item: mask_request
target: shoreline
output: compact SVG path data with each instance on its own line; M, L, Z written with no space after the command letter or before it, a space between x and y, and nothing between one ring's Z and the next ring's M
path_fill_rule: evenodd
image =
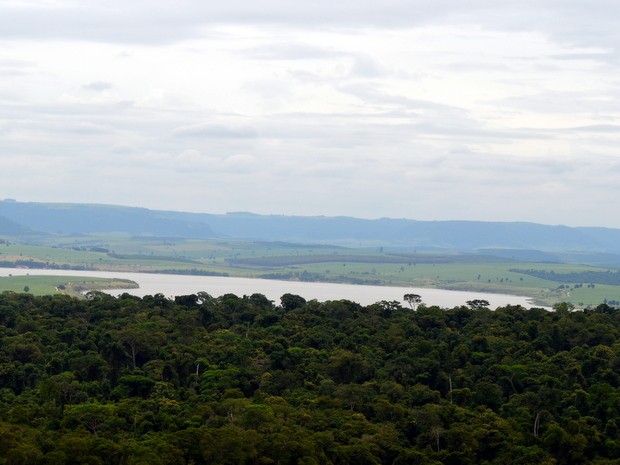
M488 300L491 307L510 305L520 305L527 308L535 307L544 308L548 307L536 305L530 297L497 293L433 288L336 283L312 281L289 281L270 279L227 276L203 276L113 271L32 269L24 268L0 268L0 276L17 275L52 275L61 276L69 274L87 277L130 279L138 284L139 289L115 289L108 293L116 295L126 292L139 296L160 293L169 296L189 294L204 291L216 296L228 293L241 294L261 293L274 300L278 299L285 293L299 294L308 300L316 299L320 301L347 299L366 306L383 300L403 302L403 294L412 292L420 294L425 304L431 306L450 307L465 305L467 300L480 299Z

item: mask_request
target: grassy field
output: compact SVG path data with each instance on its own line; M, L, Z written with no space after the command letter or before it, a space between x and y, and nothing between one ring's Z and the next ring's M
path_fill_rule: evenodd
M620 285L607 285L599 283L562 282L560 275L567 273L604 273L611 270L584 265L553 263L526 262L474 254L424 254L407 251L385 251L381 248L348 248L333 246L211 240L191 240L141 237L137 238L121 234L101 236L61 237L51 242L34 245L20 244L16 241L0 245L0 264L8 267L11 263L32 268L86 269L112 271L163 272L194 274L206 274L368 284L439 288L513 294L531 297L538 303L550 306L558 302L570 302L578 306L597 305L603 302L620 302ZM559 279L543 279L513 270L530 270L553 271ZM54 287L54 283L40 284L28 285L34 292L41 293ZM15 284L11 290L21 290L25 285Z
M135 288L138 285L132 281L120 279L88 278L77 276L27 276L16 276L0 277L0 291L25 292L35 295L66 294L74 296L81 296L83 292L94 290L123 289Z

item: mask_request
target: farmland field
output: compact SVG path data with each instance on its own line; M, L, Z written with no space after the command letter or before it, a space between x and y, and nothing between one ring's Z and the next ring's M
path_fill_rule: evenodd
M14 276L0 277L0 290L4 291L21 292L31 293L35 295L66 294L74 296L79 296L83 292L94 290L104 290L128 288L132 288L137 286L135 282L127 280L117 279L93 278L92 277L86 278L78 276L27 276Z
M504 257L476 254L417 253L411 250L372 248L348 248L336 246L213 240L188 240L173 238L137 237L120 234L63 237L33 245L13 241L0 245L0 265L36 268L172 273L181 274L213 275L364 284L405 286L524 295L530 297L539 304L550 306L558 302L569 302L577 306L597 305L604 302L614 304L620 301L620 285L609 285L607 277L618 270L577 264L548 263L512 260ZM29 287L34 290L50 289L50 285L33 282ZM2 284L3 289L20 290L27 284Z

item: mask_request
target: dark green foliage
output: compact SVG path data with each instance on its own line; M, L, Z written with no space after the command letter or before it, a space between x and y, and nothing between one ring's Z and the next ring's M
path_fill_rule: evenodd
M380 302L365 308L351 301L307 302L299 296L284 294L279 307L260 294L240 297L230 294L215 298L205 293L169 299L160 294L138 298L125 294L117 299L94 291L84 302L63 296L36 297L26 294L0 293L0 464L280 464L284 465L351 464L608 464L620 461L620 311L606 305L580 313L559 305L555 312L510 306L491 311L478 304L448 309L420 305L415 313L397 302Z
M512 272L524 274L551 281L565 283L577 283L578 288L585 283L591 283L587 286L592 286L592 283L599 284L603 284L615 286L620 285L620 271L586 271L562 273L557 273L553 271L528 269L511 269Z
M281 296L281 305L286 311L295 310L293 309L304 307L302 306L306 304L306 300L302 297L294 294L287 293Z

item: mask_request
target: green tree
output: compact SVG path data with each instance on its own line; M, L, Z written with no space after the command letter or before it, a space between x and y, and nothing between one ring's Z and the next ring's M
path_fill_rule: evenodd
M488 300L480 299L475 299L466 302L469 307L473 310L477 309L486 308L490 305Z
M408 294L404 294L403 299L405 301L409 304L410 308L415 311L417 307L418 306L422 303L422 299L420 295L411 293L406 293Z

